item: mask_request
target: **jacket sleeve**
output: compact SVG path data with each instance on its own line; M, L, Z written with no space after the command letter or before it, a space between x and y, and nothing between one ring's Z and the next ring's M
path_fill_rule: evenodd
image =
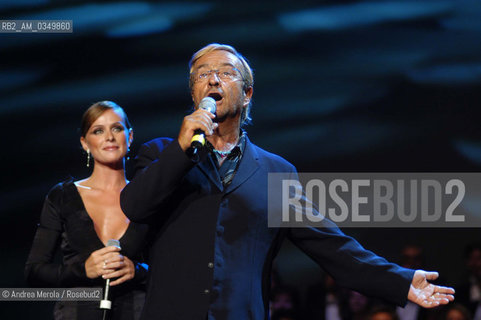
M147 222L154 215L165 200L173 193L189 170L196 164L188 158L181 148L177 141L164 138L162 139L157 139L141 146L136 159L135 176L121 192L120 201L122 210L129 219L135 222Z
M292 242L316 262L333 277L340 286L346 287L364 294L386 300L403 307L406 303L409 289L415 270L407 269L390 262L366 249L353 238L344 234L333 222L325 218L321 227L291 227L286 230L287 236ZM293 178L298 179L296 170L290 174ZM303 202L311 201L304 196Z
M25 277L28 284L35 287L43 286L50 287L70 287L80 285L84 285L92 280L86 276L84 264L85 260L66 265L54 262L54 256L59 244L63 230L61 218L60 219L61 191L58 185L49 194L45 200L39 223L25 267Z
M365 249L354 239L346 235L335 226L331 225L321 228L290 228L288 234L289 239L298 247L315 261L333 277L340 286L346 287L364 294L386 300L403 307L406 303L409 289L414 274L414 270L403 268L380 257L372 252Z

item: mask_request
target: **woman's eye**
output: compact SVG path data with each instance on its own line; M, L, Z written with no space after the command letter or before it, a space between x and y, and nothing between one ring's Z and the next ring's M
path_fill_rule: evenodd
M119 132L123 131L123 128L119 126L120 127L114 127L113 130L115 132Z
M92 133L97 135L98 134L102 134L103 132L103 130L101 129L96 129L93 131L94 132Z

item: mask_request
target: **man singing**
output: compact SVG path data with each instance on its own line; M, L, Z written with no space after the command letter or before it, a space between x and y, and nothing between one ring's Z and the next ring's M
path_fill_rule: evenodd
M406 269L393 264L365 249L353 239L328 222L322 228L268 228L267 217L268 172L290 172L296 175L296 168L285 160L258 147L251 142L241 127L248 122L253 91L253 73L245 58L229 45L210 44L194 54L190 64L190 89L196 110L184 118L177 139L159 138L144 144L139 151L136 162L136 175L121 193L121 207L128 218L136 222L149 222L156 231L151 250L151 270L143 319L196 319L225 320L268 319L268 299L271 265L284 239L288 238L313 259L340 284L365 294L378 297L401 306L410 300L424 307L433 307L453 300L453 289L432 285L426 281L437 278L437 273ZM201 129L206 135L206 146L200 149L198 159L190 157L191 139ZM216 102L216 115L197 107L204 97L212 97Z

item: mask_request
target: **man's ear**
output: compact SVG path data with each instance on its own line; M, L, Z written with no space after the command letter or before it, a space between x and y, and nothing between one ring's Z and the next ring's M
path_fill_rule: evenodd
M251 101L251 100L253 93L253 87L247 87L244 92L245 96L244 98L244 102L243 104L245 108Z

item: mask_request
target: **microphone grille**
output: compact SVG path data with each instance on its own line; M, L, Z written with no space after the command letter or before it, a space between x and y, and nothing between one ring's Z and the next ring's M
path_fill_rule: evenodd
M211 97L204 97L201 101L198 108L203 109L212 113L215 113L216 111L216 100Z
M119 248L119 249L121 248L119 240L114 239L110 239L107 241L107 245L105 246L114 246Z

